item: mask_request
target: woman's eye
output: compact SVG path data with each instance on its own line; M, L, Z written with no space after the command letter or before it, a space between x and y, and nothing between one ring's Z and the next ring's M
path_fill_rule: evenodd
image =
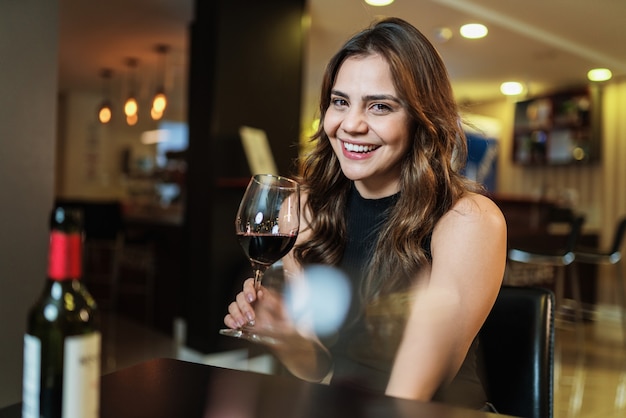
M347 106L347 102L345 99L339 98L333 98L332 100L331 98L331 103L335 106L341 107L342 106Z
M390 106L383 103L377 103L372 105L372 109L376 112L379 113L384 112L388 112L392 109L391 108Z

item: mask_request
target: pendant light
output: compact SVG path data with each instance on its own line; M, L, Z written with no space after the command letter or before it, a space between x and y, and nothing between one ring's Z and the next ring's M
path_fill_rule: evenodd
M138 114L138 105L136 97L135 72L139 61L135 58L128 58L126 61L126 65L130 68L129 75L129 93L128 97L125 102L124 107L124 112L126 116L127 123L131 126L137 124Z
M159 54L159 62L157 87L153 98L151 110L151 116L153 120L157 120L161 119L167 105L167 97L165 93L165 79L166 55L169 50L169 46L162 44L160 44L155 47L155 51Z
M112 70L107 68L101 70L100 75L103 80L103 100L98 108L98 119L100 123L105 124L109 123L112 117L112 107L110 97L110 80L112 76Z

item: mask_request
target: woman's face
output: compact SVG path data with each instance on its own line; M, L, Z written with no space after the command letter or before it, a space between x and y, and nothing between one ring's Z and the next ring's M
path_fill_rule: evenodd
M408 114L398 97L387 61L377 53L373 55L350 57L343 62L338 72L335 83L332 88L330 102L324 118L324 129L338 158L344 175L355 182L355 186L363 197L374 198L389 196L399 191L400 163L410 146L410 122Z

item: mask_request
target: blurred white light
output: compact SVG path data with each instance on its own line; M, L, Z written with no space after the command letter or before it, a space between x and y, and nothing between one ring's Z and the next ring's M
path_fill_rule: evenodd
M306 322L312 325L317 336L326 336L332 334L341 326L347 314L351 301L350 283L346 275L336 268L320 265L313 265L305 268L302 277L289 281L285 290L285 298L287 309L294 323Z
M612 78L612 73L609 69L605 68L598 68L590 70L587 74L587 76L590 81L604 81L608 80Z
M470 39L477 39L485 37L488 33L488 29L485 25L474 23L470 24L463 25L460 29L460 34L464 37Z
M523 91L523 86L521 83L517 82L505 82L501 84L500 89L501 93L505 95L518 95L522 93Z
M145 145L156 144L168 141L169 131L162 129L155 129L157 130L143 131L140 137L140 142Z
M365 0L366 3L373 6L385 6L390 4L394 2L394 0Z

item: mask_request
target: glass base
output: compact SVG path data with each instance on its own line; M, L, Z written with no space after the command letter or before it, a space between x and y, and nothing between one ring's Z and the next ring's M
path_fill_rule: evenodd
M259 343L269 345L273 345L278 343L278 341L272 337L268 335L264 335L246 328L233 329L227 328L225 329L220 329L219 333L222 335L247 340L255 343Z

